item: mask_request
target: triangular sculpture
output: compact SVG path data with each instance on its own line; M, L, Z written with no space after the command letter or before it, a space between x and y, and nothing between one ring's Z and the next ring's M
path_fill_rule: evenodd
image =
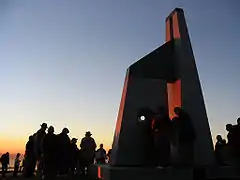
M202 92L198 74L186 24L183 10L177 7L166 19L166 43L130 66L127 70L116 126L112 150L111 163L112 166L148 166L152 164L151 144L148 130L146 127L149 126L148 122L139 122L138 117L139 109L146 108L155 109L160 106L164 106L168 108L170 117L174 117L173 109L177 106L181 107L188 112L192 119L196 132L197 137L195 145L194 164L198 166L208 166L214 164L213 144L207 116Z

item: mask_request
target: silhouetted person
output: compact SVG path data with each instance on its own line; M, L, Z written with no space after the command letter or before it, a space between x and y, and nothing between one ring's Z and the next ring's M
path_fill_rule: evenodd
M78 157L79 157L78 161L79 159L78 163L79 167L78 165L78 173L82 176L86 175L85 174L85 164L84 159L85 161L83 151L82 149L79 149L79 152Z
M238 154L238 140L239 142L238 136L238 132L236 126L234 126L231 124L227 124L226 127L227 133L228 131L227 137L228 141L227 145L229 150L229 156L231 163L231 164L236 165L238 164L237 158Z
M20 170L19 171L23 173L24 171L24 167L26 166L26 162L25 153L24 155L20 166Z
M95 155L96 163L99 164L105 164L106 162L107 157L106 152L107 151L103 148L103 144L100 144L100 148L96 151L96 157Z
M108 163L110 163L111 159L111 157L112 149L109 149L107 155L108 159Z
M13 176L16 177L19 171L21 161L20 158L21 154L19 153L17 153L14 163L14 169Z
M0 161L1 159L2 169L2 177L5 177L5 173L6 174L8 170L9 160L9 152L6 153L2 155Z
M36 158L34 146L34 140L33 136L29 136L29 139L26 145L25 151L24 162L24 166L23 173L25 177L29 177L33 176L34 170L35 170L36 162Z
M239 169L240 167L240 116L237 120L237 124L233 126L234 132L235 148L236 148L235 151L235 157L236 167L237 165Z
M194 143L196 139L196 135L194 127L193 127L191 118L189 115L189 114L179 107L175 107L174 110L176 117L173 118L173 123L175 127L176 132L175 132L177 136L178 151L181 165L192 166L194 161Z
M152 125L153 130L154 146L154 152L155 165L158 166L166 166L170 165L170 146L171 132L172 130L171 121L169 117L167 112L165 111L164 107L160 107L154 117Z
M54 128L55 127L51 126L48 128L48 132L45 136L43 140L43 148L42 146L43 154L43 170L44 178L48 179L52 179L56 176L57 170L56 168L57 164L57 150L58 152L57 145L57 137L54 133Z
M59 173L62 174L67 174L69 172L70 168L70 161L71 155L70 157L71 147L71 143L70 139L68 135L69 134L69 130L67 128L63 128L62 132L58 135L58 147L59 145L58 152L58 157L59 163L58 161L59 169Z
M226 160L225 156L226 158L226 142L224 139L223 140L221 135L217 135L216 138L217 141L215 145L215 152L216 160L219 165L224 165L226 164L225 160Z
M81 154L82 159L83 167L88 169L86 170L88 170L89 166L90 165L94 163L94 158L96 146L95 140L90 136L92 135L90 131L88 131L87 133L86 131L85 137L82 139L80 144L81 150L82 156Z
M227 137L228 141L228 145L232 147L233 149L235 147L236 143L235 137L235 133L236 133L233 125L231 124L227 124L226 127L226 131L228 132Z
M42 122L41 127L34 135L34 142L35 152L37 163L37 175L40 176L42 175L43 171L43 165L42 148L43 138L45 137L47 128L47 124Z
M78 165L79 155L79 150L77 146L77 140L76 138L72 138L71 143L71 151L70 153L71 157L70 162L71 160L70 164L71 168L71 174L74 176L75 171Z

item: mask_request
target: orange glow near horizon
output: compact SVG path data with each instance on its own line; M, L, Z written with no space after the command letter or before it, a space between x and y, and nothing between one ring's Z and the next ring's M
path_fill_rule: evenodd
M0 140L0 145L1 143L0 150L0 154L2 154L8 152L12 155L19 153L23 155L25 151L25 146L28 140L28 136L24 137L25 136L17 137L18 136L12 137L8 137L1 135ZM113 147L111 147L112 143L112 136L109 136L105 137L96 138L98 137L92 137L95 139L97 146L98 149L101 142L102 143L104 144L104 149L107 151ZM79 147L79 146L81 139L82 138L78 138L77 146ZM101 140L104 139L105 139L105 141ZM76 137L75 135L74 137Z
M19 153L24 154L25 148L26 140L21 138L0 138L0 145L1 143L0 151L1 155L3 153L9 152L11 154L15 154Z
M8 152L12 155L19 153L23 155L24 155L26 142L27 142L27 138L22 139L18 138L12 139L14 138L0 138L0 143L1 145L0 150L0 154L2 154ZM107 142L104 148L107 152L110 148L111 150L111 142ZM98 147L101 142L98 141L98 139L95 139ZM79 148L80 139L77 144Z

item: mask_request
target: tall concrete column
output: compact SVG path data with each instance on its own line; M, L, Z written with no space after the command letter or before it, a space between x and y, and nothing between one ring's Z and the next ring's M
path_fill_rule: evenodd
M197 137L195 145L195 165L210 165L214 164L213 143L205 107L204 100L201 87L197 69L189 36L187 26L185 19L183 10L177 7L166 19L166 42L173 40L175 40L175 54L176 54L174 70L177 79L173 82L167 83L168 91L168 97L169 113L172 118L174 114L173 109L177 106L182 107L185 111L189 113L193 121L194 126L196 131Z

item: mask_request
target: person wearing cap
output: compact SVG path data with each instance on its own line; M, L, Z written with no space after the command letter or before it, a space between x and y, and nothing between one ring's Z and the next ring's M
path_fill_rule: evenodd
M62 157L60 158L62 159L58 158L58 169L60 174L67 174L70 168L71 150L71 142L69 136L68 137L69 132L68 128L63 128L62 132L61 133L57 135L58 141L58 149L57 154L58 152L58 157Z
M41 126L41 127L34 135L35 147L35 151L37 160L39 160L41 156L42 152L42 144L44 136L46 135L47 125L46 123L42 123Z
M71 154L70 152L71 158L71 167L70 167L72 175L74 176L74 174L78 164L79 154L79 150L77 146L77 140L79 139L75 138L72 138L71 143Z
M90 165L94 163L94 158L95 154L96 144L94 138L91 137L91 135L92 135L90 131L87 131L84 138L81 141L80 145L81 149L81 153L83 169L87 168L88 171L89 165ZM82 173L84 174L84 170Z
M41 127L34 135L34 145L35 153L37 164L37 175L40 176L42 175L43 168L42 155L42 148L43 138L45 137L47 128L47 124L42 122Z
M57 137L54 133L54 128L55 127L51 126L48 128L48 132L45 136L43 140L43 148L42 146L43 152L43 168L44 166L43 170L44 178L47 179L51 179L55 177L56 175L56 163L57 159L56 152L58 151L57 146Z

